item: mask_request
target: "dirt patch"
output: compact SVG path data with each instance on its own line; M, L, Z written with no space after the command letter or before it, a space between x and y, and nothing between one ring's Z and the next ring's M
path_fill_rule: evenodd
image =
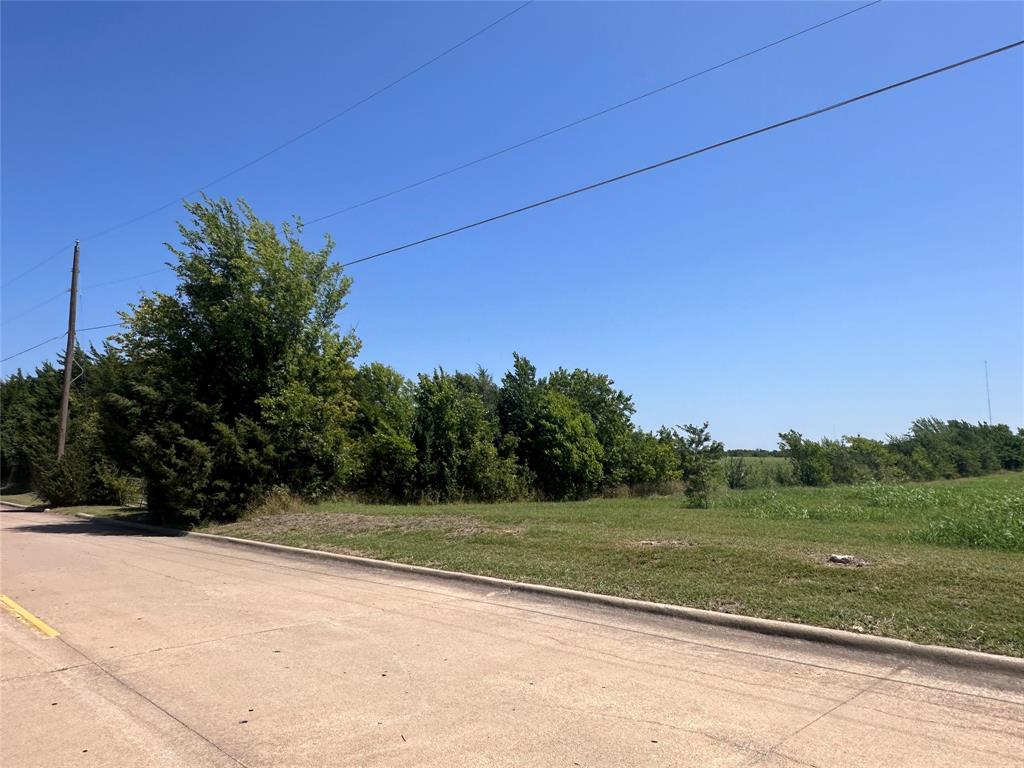
M854 555L833 553L828 556L826 561L828 564L851 567L864 567L870 565L869 561Z
M315 536L329 534L360 534L380 532L392 532L409 533L424 531L439 531L452 538L464 538L485 533L515 535L521 533L521 529L492 527L470 517L452 516L419 516L375 515L303 511L256 515L242 521L219 527L217 532L227 534L256 531L265 536L274 536L279 534L300 533Z
M679 539L664 539L662 540L646 540L632 541L625 543L629 548L644 549L687 549L695 547L695 543L689 540Z
M833 560L835 553L809 552L801 555L799 559L817 566L842 570L855 570L868 567L884 567L894 565L892 561L886 559L880 562L875 560L869 561L856 556L850 556L850 560Z
M708 602L708 609L713 611L731 614L743 613L743 607L740 602L729 600L723 600L718 598L714 598Z

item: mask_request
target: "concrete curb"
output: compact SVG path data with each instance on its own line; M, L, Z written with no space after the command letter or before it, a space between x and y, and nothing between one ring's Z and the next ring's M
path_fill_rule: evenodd
M130 528L167 536L184 536L206 540L224 546L271 552L305 560L334 562L454 581L612 608L668 617L762 634L803 640L904 657L908 659L1011 674L1024 675L1024 659L942 646L924 645L902 640L776 620L764 619L549 586L518 582L504 579L295 547L232 537L171 529L140 523L93 516L85 513L75 513L76 517L97 523Z

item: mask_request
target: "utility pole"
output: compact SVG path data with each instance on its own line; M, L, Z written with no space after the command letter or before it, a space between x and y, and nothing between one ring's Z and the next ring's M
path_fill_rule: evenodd
M58 459L64 456L66 442L69 411L69 402L75 344L75 332L78 276L79 272L79 257L80 249L77 239L74 248L69 307L69 314L66 352L64 366L63 388L61 397L58 436L57 455Z
M991 427L992 421L991 400L990 396L989 377L987 359L984 362L985 372L986 392L988 411L988 422Z

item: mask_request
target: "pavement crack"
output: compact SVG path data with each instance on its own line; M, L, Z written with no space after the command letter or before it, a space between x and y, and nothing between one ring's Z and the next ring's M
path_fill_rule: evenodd
M886 675L881 676L865 687L821 713L795 731L787 735L768 749L766 757L774 753L784 744L794 738L834 712L850 703L859 697L867 693L906 669L907 664L899 664Z
M68 665L57 668L8 677L5 677L0 680L0 684L32 678L41 677L89 666L89 662L83 662L82 664Z
M246 763L226 750L208 737L185 722L168 710L123 679L109 670L100 662L92 658L85 652L67 642L62 636L59 640L67 647L85 659L90 664L111 678L117 683L148 703L155 708L203 741L230 760L244 768L251 768Z
M225 641L258 636L264 634L292 629L309 627L325 623L321 621L314 621L278 626L247 632L206 639L183 644L154 648L139 652L111 658L107 661L120 661L133 659L157 653L196 647Z
M600 620L562 614L557 611L443 591L439 589L400 583L396 580L375 578L355 575L350 569L361 566L333 565L327 570L281 562L287 555L268 556L262 561L254 558L222 551L223 545L216 542L197 544L176 539L171 543L150 539L139 542L140 546L161 548L180 552L184 549L214 560L237 561L256 571L281 570L300 572L324 578L399 589L433 596L455 604L473 604L531 614L645 637L658 638L678 644L708 649L719 653L763 659L805 668L836 672L851 676L946 693L949 689L925 683L891 679L888 675L884 676L761 651L753 651L726 645L686 638L633 626L619 626ZM1002 697L958 690L958 695L1005 704L1018 703ZM301 591L322 596L318 591L306 589ZM207 565L211 572L224 573ZM365 606L377 610L385 610L374 606ZM746 630L735 630L742 634Z

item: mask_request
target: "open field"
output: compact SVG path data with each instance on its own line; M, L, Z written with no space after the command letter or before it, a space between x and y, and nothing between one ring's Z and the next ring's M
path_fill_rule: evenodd
M689 509L682 498L600 499L576 503L525 503L482 505L388 506L338 502L255 516L237 523L207 526L209 532L631 597L865 632L912 640L1024 656L1024 473L1007 473L988 477L927 484L785 489L721 493L710 510ZM829 553L853 554L870 562L865 568L827 564Z

